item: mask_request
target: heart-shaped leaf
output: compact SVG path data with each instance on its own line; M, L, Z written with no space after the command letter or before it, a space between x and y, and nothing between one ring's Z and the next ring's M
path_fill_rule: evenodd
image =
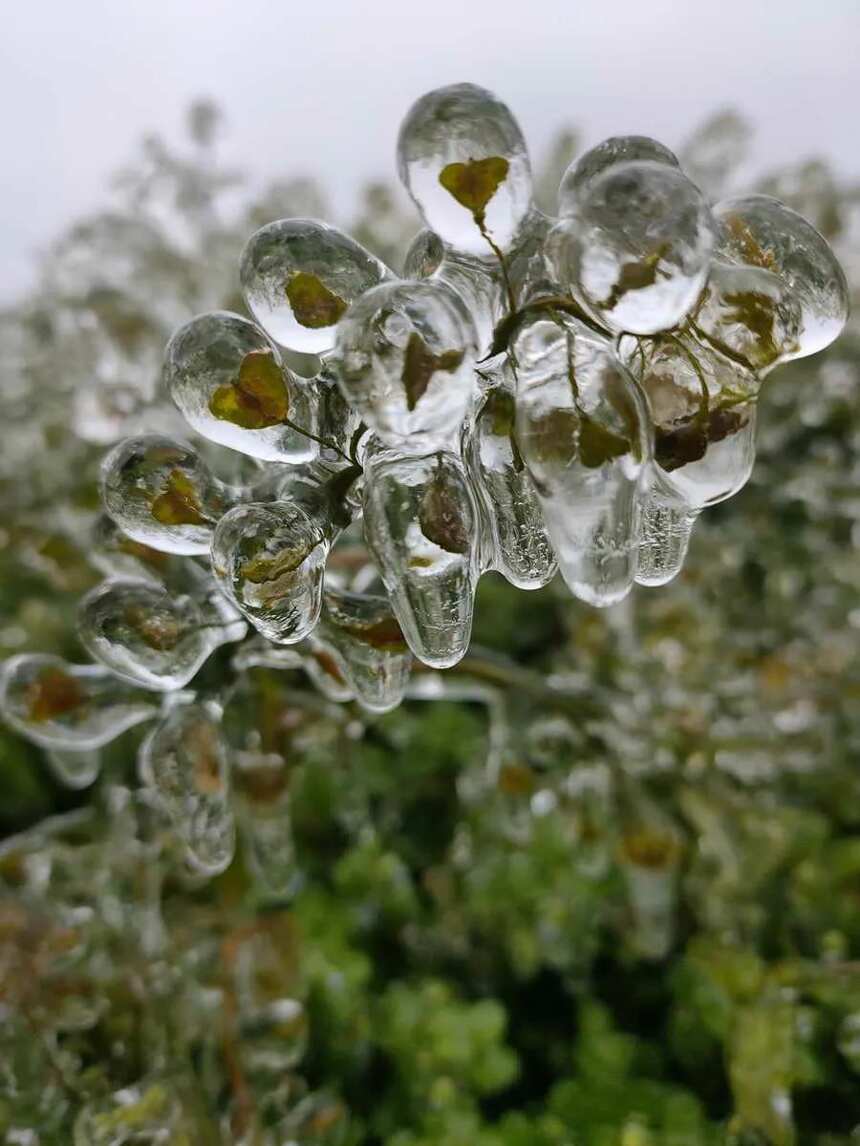
M202 513L202 509L198 494L191 479L180 469L173 469L167 477L164 491L152 500L150 510L152 517L162 525L205 525L209 523Z
M210 400L209 408L215 417L232 423L246 429L261 429L282 423L289 413L289 401L283 374L271 351L267 349L248 352L243 359L235 382L217 387Z
M413 332L409 338L404 356L403 368L401 376L405 391L408 411L412 411L425 392L434 373L438 371L453 372L458 368L463 359L463 351L448 350L437 356L431 352L422 338L417 332Z
M306 328L317 329L328 327L337 323L349 305L339 296L328 288L316 275L306 272L296 272L290 278L285 287L285 292L297 322Z
M439 182L452 196L461 205L471 212L478 226L483 226L486 208L488 204L508 175L509 167L508 160L500 156L493 156L478 160L471 160L465 163L456 162L446 165L439 174Z

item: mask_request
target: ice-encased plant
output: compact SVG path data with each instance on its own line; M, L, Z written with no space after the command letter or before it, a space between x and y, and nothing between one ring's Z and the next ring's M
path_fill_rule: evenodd
M574 162L562 178L555 220L534 206L526 142L506 105L478 86L460 83L423 96L405 116L398 143L398 173L427 225L407 253L403 279L343 232L314 219L278 219L252 234L241 257L240 281L252 320L223 310L197 316L174 333L164 355L164 383L192 430L251 459L241 484L219 480L195 446L159 432L124 440L107 454L101 471L105 519L92 545L109 579L81 602L79 636L99 665L75 666L44 655L16 655L2 669L2 712L19 732L52 751L89 753L136 722L158 719L142 750L142 772L181 825L191 862L208 873L230 862L233 834L217 701L190 691L200 665L221 645L242 641L233 665L302 666L328 697L384 713L404 698L414 660L436 670L457 665L469 648L476 585L483 572L494 569L522 590L540 588L558 571L574 595L593 606L620 602L635 584L662 585L679 573L697 514L741 489L753 467L757 396L763 379L777 364L819 351L838 335L848 315L846 280L824 237L776 198L757 194L710 204L666 147L640 136L609 139ZM286 365L285 351L317 356L317 374L302 378Z

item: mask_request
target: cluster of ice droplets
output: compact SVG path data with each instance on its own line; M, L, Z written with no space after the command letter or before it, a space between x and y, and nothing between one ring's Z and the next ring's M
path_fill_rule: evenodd
M234 829L230 803L230 750L221 732L219 698L190 690L205 661L225 645L242 641L232 664L303 668L327 697L382 712L399 704L416 661L437 670L453 666L468 652L477 580L492 569L523 590L541 588L558 572L574 595L594 607L618 603L636 584L661 585L679 573L697 514L740 490L753 467L757 397L763 377L779 363L819 351L838 335L847 317L846 279L825 240L800 216L771 197L751 196L710 204L666 147L642 136L608 139L573 163L562 179L555 220L535 208L526 143L508 107L480 86L459 83L422 96L404 118L396 150L399 175L427 225L405 255L403 278L339 229L309 218L273 221L251 236L241 257L240 280L250 317L219 311L195 317L171 337L164 359L164 383L200 444L152 433L121 442L105 457L102 474L103 517L94 530L89 551L108 579L81 602L80 637L97 664L72 666L45 655L16 656L2 668L2 713L16 729L51 752L52 767L71 784L84 784L97 772L99 746L139 721L157 721L141 749L141 772L178 826L193 867L214 873L230 861ZM250 459L226 481L209 464L220 455L209 442ZM289 366L316 361L312 378Z

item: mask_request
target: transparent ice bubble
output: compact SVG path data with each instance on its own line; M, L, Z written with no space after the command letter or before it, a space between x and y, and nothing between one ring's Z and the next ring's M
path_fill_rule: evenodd
M666 163L636 161L614 164L588 184L579 198L576 215L557 224L547 238L547 254L556 279L570 289L592 314L612 331L650 334L675 327L694 306L706 281L716 229L709 207L700 191L678 170Z
M790 296L800 308L801 324L796 347L789 357L804 357L825 348L840 334L847 320L849 303L848 285L842 268L824 237L800 215L776 199L764 194L726 199L715 206L714 215L719 227L718 252L721 258L772 272L787 286Z
M631 135L608 138L572 161L563 175L558 192L558 213L561 219L575 215L580 197L594 180L609 168L617 164L633 161L648 161L662 163L680 170L679 161L672 151L657 141L645 136Z
M80 602L77 630L84 645L92 656L123 678L149 689L167 691L178 689L189 683L212 652L226 641L242 638L244 626L237 632L217 623L193 596L170 591L146 581L111 580L91 590Z
M421 457L393 457L383 453L371 460L364 484L364 515L365 537L390 598L395 615L410 647L418 659L436 668L452 667L464 656L469 646L481 547L478 510L462 462L453 453L441 452Z
M487 390L479 401L473 423L466 437L464 454L477 491L482 500L492 539L490 564L512 584L522 589L536 589L550 582L557 569L557 562L547 531L538 497L519 450L515 430L516 414L515 395L512 385L501 383Z
M473 396L476 334L459 297L444 284L431 281L404 281L377 286L355 303L339 325L337 340L339 379L345 397L380 438L393 444L408 441L411 449L430 449L455 437Z
M530 165L522 133L508 108L495 95L473 84L463 83L437 89L421 97L410 109L401 126L398 141L398 168L400 177L429 228L454 249L485 257L492 256L494 247L503 252L510 248L533 205Z
M654 461L661 485L693 510L730 498L748 481L755 458L756 396L760 382L754 374L700 343L675 337L652 342L643 352L638 371L635 353L630 366L637 374L649 405L655 433Z
M345 679L359 704L371 711L382 712L395 708L403 699L412 668L412 656L387 597L341 591L326 587L320 624L315 635L330 648Z
M280 501L265 504L250 503L235 507L219 523L212 542L212 569L224 593L264 637L277 643L291 644L303 639L316 625L321 608L323 576L329 545L324 526L297 503Z
M651 446L647 409L635 383L607 344L574 319L559 315L554 318L539 316L524 324L516 337L517 383L515 432L519 449L534 483L562 576L574 595L591 604L603 607L620 601L631 589L635 573L641 487L646 478Z
M33 743L49 749L89 750L103 746L131 727L155 716L158 710L153 701L122 681L101 665L71 665L55 655L24 653L5 660L0 671L0 711L9 725Z
M142 781L154 790L186 849L188 861L196 870L206 874L216 874L228 866L234 853L235 835L234 821L229 802L230 765L229 750L221 728L220 709L213 703L197 702L176 704L148 735L140 747L138 762Z
M295 463L304 462L317 455L318 443L285 424L286 419L314 434L317 430L317 410L310 391L284 365L278 350L257 326L236 314L218 311L196 317L176 331L166 347L163 376L174 402L192 428L210 440L261 460Z
M802 321L800 307L791 290L774 272L763 267L733 264L714 258L707 283L690 320L698 337L716 350L756 371L761 377L778 363L797 356L802 336Z
M330 645L318 639L315 632L310 635L306 648L303 647L303 666L308 679L322 696L335 703L345 703L355 699L355 695L343 671L340 659L335 656Z
M101 494L105 509L120 529L131 539L161 551L185 555L207 553L215 524L231 505L232 491L214 477L193 447L180 440L158 434L148 434L122 441L104 457L101 472Z
M417 234L410 245L405 256L403 266L403 277L407 279L418 280L430 277L439 267L445 255L445 249L442 240L432 230L424 229Z
M252 235L241 256L240 274L245 300L256 320L277 343L295 351L321 355L334 349L336 325L349 306L367 290L389 277L391 273L382 262L337 228L311 219L285 219L266 225Z

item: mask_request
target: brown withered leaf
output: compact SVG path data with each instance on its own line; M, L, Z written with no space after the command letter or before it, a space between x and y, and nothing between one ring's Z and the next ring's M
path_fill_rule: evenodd
M460 555L466 554L470 546L469 532L462 513L460 501L460 491L447 471L439 465L421 500L418 515L420 528L426 538L447 552Z
M618 279L608 297L599 304L604 310L613 310L625 294L654 285L658 276L659 262L667 252L669 244L665 242L643 259L622 264Z
M316 546L317 542L291 548L286 547L273 554L261 554L246 561L241 568L241 574L247 580L257 584L274 581L286 574L295 572Z
M410 335L405 351L401 378L404 386L408 410L412 411L425 392L434 373L438 371L453 372L459 367L463 359L463 351L449 350L437 355L432 353L419 333L413 331Z
M147 610L143 605L129 605L124 612L125 621L141 638L148 646L158 651L169 651L176 647L182 635L182 626L176 618L165 612Z
M86 691L78 679L59 668L49 667L43 670L36 679L28 685L25 695L25 701L29 717L33 722L41 723L69 713L80 707L87 699Z

